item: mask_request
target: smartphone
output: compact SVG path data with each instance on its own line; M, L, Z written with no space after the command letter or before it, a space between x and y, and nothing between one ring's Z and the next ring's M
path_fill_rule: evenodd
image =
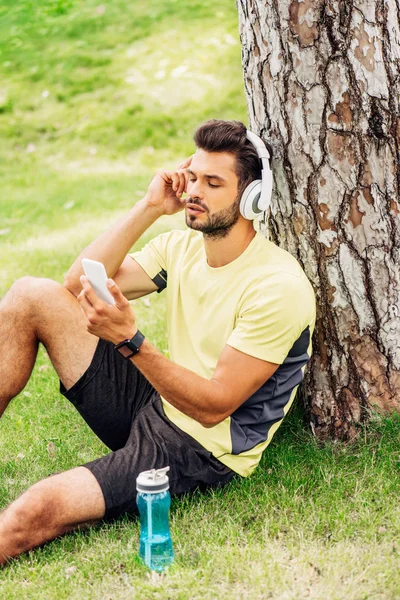
M107 303L114 305L115 303L114 299L107 287L107 274L103 263L89 259L83 258L81 261L84 272L98 297Z

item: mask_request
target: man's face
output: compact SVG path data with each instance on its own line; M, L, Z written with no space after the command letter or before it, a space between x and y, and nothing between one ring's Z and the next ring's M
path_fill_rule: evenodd
M197 230L210 237L215 238L225 237L239 218L238 178L235 172L235 156L224 152L207 152L198 148L188 170L189 177L187 188L186 211L186 223L188 227Z

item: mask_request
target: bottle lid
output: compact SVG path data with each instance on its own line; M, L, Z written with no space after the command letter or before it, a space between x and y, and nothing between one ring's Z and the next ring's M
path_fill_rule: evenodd
M169 479L166 473L169 471L170 467L169 466L159 469L154 469L142 472L138 475L136 482L136 487L137 491L141 492L150 493L156 493L170 489L169 488Z

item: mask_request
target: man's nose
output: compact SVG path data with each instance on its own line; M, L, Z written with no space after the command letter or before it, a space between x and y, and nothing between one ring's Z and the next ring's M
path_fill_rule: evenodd
M203 198L204 194L203 190L203 186L201 184L198 179L196 181L188 183L188 187L187 191L188 195L192 197L193 198Z

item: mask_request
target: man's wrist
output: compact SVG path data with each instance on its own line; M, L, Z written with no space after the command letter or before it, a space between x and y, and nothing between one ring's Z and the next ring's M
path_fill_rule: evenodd
M135 334L130 338L125 339L114 346L114 349L125 358L128 359L134 356L138 353L143 342L145 337L138 329Z
M152 201L150 196L147 193L143 198L143 199L139 201L143 206L143 208L146 212L147 213L153 216L155 220L164 215L164 209L163 205L159 206Z
M111 340L114 345L115 346L122 342L135 336L138 330L136 326L133 328L124 332L127 334L122 337L120 334L117 338L114 338L114 340Z

